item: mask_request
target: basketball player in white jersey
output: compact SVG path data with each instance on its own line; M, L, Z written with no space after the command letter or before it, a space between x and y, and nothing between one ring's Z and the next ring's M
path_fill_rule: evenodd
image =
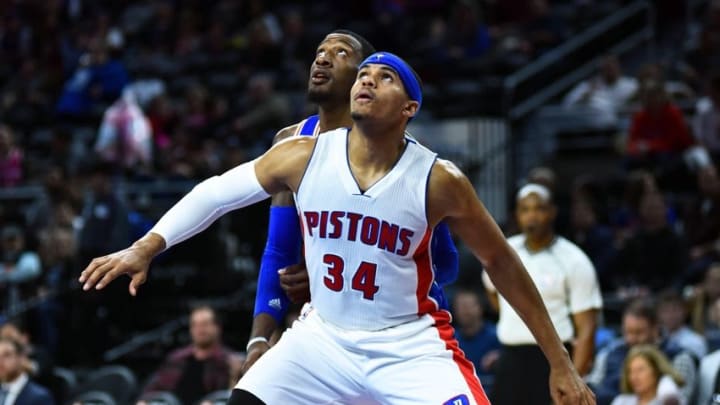
M285 321L290 302L301 303L309 301L308 272L300 262L301 229L291 192L282 192L272 196L272 204L270 210L267 240L260 265L251 332L246 348L247 357L241 370L243 375L270 347L273 335ZM356 77L359 64L376 50L366 39L354 32L346 30L335 30L326 36L317 48L315 58L311 66L307 94L309 101L318 104L318 114L307 118L278 132L274 140L274 144L291 136L314 136L332 129L352 126L350 111L350 91ZM458 269L458 255L446 223L442 223L434 229L431 252L436 281L440 287L455 280Z
M199 184L163 216L156 226L145 236L124 250L93 260L80 276L84 289L101 289L121 274L131 275L129 290L132 295L146 279L151 260L157 254L203 230L225 212L258 202L277 192L292 190L301 219L312 300L299 319L239 382L228 404L427 404L460 405L489 403L471 366L454 341L449 312L440 310L431 290L433 279L428 244L434 225L445 220L484 265L498 291L508 300L531 330L551 365L550 386L556 404L575 405L596 404L593 395L577 374L525 269L476 195L471 183L455 166L404 136L407 121L415 115L422 101L419 81L404 60L385 52L373 54L362 63L351 93L352 129L342 128L320 137L294 137L279 143L259 158Z

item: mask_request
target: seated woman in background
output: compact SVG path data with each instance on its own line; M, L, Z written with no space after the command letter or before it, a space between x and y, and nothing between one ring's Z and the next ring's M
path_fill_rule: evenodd
M664 354L652 345L639 345L630 350L625 360L621 381L621 389L623 393L615 398L611 405L685 405L678 386L683 384L682 377L674 370Z

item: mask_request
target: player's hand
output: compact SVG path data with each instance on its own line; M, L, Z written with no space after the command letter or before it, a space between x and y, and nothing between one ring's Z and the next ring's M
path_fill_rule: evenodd
M241 371L241 376L245 375L251 366L270 349L270 345L267 342L259 341L251 345L247 353L246 358L242 366Z
M553 403L557 405L596 405L596 399L594 394L579 375L572 365L572 363L561 369L552 369L550 375L550 391L553 399Z
M146 281L148 269L153 255L141 246L134 245L130 247L111 254L93 259L81 274L79 280L83 285L83 290L87 291L93 288L99 290L105 287L112 281L122 274L126 274L132 278L129 287L129 294L135 296L139 287Z
M307 269L304 263L300 264L292 265L282 269L279 272L280 285L286 294L293 303L304 303L310 301L309 278Z

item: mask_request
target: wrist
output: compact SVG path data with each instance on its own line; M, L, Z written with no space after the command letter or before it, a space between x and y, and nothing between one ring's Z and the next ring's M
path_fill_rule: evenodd
M150 232L140 239L133 243L133 247L139 250L147 257L151 259L164 250L166 246L166 242L162 236L158 234Z
M266 337L262 336L258 336L258 337L251 338L248 342L246 346L246 352L249 352L252 346L258 344L263 344L268 346L269 347L270 346L269 341Z

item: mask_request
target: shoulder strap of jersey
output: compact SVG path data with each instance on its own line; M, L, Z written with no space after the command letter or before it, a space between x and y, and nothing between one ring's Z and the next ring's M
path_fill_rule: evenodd
M319 122L319 115L313 115L304 120L301 128L297 135L300 136L314 136L316 131L317 126Z

